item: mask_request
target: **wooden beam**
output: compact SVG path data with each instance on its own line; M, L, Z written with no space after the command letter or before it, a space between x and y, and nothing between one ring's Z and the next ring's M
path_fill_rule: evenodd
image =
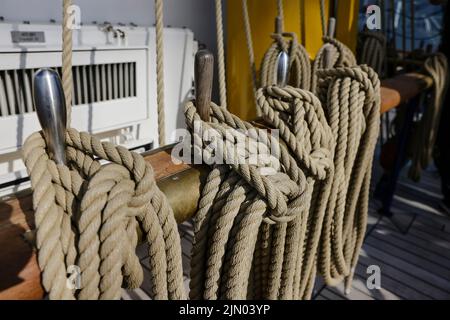
M408 101L433 85L433 80L428 76L417 73L407 73L396 76L392 78L386 79L381 82L381 113L384 113Z

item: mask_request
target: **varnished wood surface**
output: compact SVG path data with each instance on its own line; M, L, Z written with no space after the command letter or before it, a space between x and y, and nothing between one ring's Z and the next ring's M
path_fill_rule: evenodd
M406 102L433 85L433 83L430 77L417 73L407 73L405 74L399 75L392 78L386 79L381 82L381 113L384 113L392 109L397 107L401 104Z

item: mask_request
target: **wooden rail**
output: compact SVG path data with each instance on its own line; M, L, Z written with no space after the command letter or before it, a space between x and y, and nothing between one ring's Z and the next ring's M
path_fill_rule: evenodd
M0 299L42 299L44 292L40 283L40 271L37 264L36 255L31 246L25 239L26 232L34 229L31 194L28 190L17 194L11 198L0 200ZM175 165L171 160L171 145L151 152L144 155L147 162L153 167L158 185L167 197L178 222L185 221L195 213L202 183L208 172L208 167L201 165L192 166L185 164ZM382 82L381 95L381 114L407 101L432 85L431 78L416 74L405 74Z

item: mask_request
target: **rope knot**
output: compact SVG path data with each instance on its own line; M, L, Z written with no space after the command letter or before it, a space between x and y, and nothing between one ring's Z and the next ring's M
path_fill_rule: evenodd
M297 160L302 166L309 170L312 175L320 179L324 179L327 174L327 168L331 166L331 148L333 141L330 129L326 121L321 104L317 97L309 91L299 89L288 86L282 88L275 86L270 86L259 89L257 93L257 101L262 113L264 120L269 123L278 130L281 137L295 156Z

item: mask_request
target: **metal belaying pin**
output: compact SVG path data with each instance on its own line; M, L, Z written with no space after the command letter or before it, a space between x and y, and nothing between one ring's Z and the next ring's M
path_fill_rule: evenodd
M65 98L60 78L58 74L55 70L48 68L44 68L38 70L34 77L33 94L33 100L38 117L51 158L58 164L66 164L65 147L65 139L67 120Z
M201 119L204 121L210 121L210 109L212 89L213 84L214 62L214 56L210 51L206 50L201 50L196 53L195 59L195 65L194 69L195 75L196 106L196 107Z
M284 51L281 51L278 55L276 63L276 82L277 86L282 87L286 86L288 81L289 65L289 58L288 54Z

